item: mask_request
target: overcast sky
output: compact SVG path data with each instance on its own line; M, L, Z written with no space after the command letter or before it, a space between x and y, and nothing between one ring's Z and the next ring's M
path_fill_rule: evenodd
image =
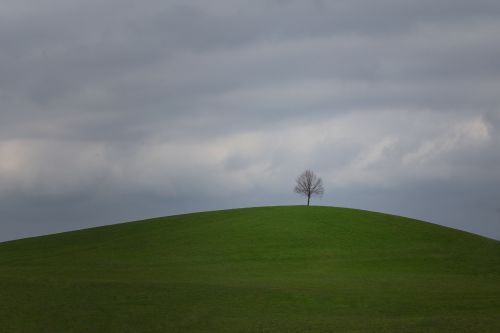
M325 197L313 200L313 204L344 206L405 215L500 239L500 0L423 0L267 1L203 0L194 1L64 0L0 0L0 241L10 239L183 212L264 205L301 204L305 201L292 192L296 176L309 167L325 180Z

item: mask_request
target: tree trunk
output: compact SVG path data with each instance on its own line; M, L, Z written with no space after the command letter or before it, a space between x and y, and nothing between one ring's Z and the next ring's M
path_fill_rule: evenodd
M310 203L310 196L308 196L307 205L308 207Z

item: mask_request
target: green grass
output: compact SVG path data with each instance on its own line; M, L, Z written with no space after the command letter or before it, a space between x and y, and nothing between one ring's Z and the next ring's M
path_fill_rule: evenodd
M464 232L402 217L351 209L327 207L268 207L208 212L167 217L20 240L0 244L0 332L391 332L500 332L500 242Z

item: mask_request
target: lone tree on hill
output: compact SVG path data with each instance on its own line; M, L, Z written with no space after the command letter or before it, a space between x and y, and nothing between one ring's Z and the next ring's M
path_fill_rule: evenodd
M297 185L295 186L294 191L295 192L306 197L307 197L307 206L309 206L311 196L323 196L324 190L322 179L318 177L310 170L305 170L301 175L297 177L296 181Z

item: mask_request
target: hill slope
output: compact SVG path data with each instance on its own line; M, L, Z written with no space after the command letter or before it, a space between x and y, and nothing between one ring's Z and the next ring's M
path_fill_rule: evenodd
M500 242L459 231L401 217L350 209L327 207L268 207L199 213L160 218L9 242L0 244L0 332L152 332L363 332L500 332Z

